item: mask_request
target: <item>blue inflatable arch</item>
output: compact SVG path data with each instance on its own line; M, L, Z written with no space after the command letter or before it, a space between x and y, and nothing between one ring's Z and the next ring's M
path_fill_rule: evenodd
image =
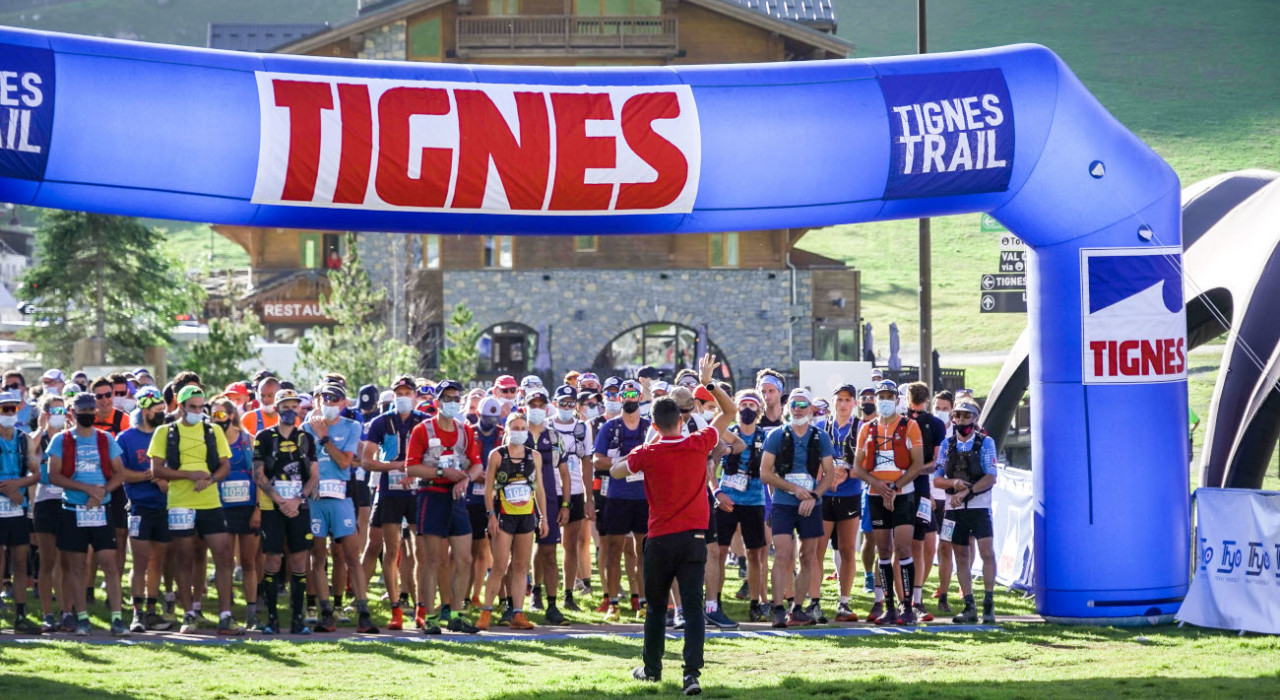
M230 224L374 231L530 234L670 233L799 227L988 211L1028 243L1035 492L1035 591L1038 611L1053 619L1153 619L1176 611L1189 582L1187 403L1178 180L1168 165L1106 112L1053 52L1035 45L893 59L734 66L601 69L520 68L361 61L219 52L7 29L0 32L0 200L37 206Z

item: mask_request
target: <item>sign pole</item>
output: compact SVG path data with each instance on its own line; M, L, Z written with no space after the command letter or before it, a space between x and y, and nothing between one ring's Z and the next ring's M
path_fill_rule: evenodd
M919 288L920 357L919 362L919 380L928 386L932 395L934 389L932 381L934 372L932 357L933 352L931 306L931 230L929 218L920 218L918 224ZM926 0L917 0L917 53L922 54L927 53L926 12Z

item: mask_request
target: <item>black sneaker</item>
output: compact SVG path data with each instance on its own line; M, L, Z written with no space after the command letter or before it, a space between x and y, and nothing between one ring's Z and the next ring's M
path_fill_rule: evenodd
M676 630L683 631L685 628L686 619L683 610L676 610L673 619L673 623L672 627Z
M777 628L787 628L787 614L784 608L775 605L773 616L772 627Z
M802 609L798 607L792 610L785 623L787 627L800 626L806 626L815 624L815 620L807 613Z
M975 607L971 605L966 605L962 612L954 617L953 618L953 623L960 624L975 624L978 620L978 615Z
M645 682L651 682L655 683L661 680L660 676L650 675L643 666L638 666L633 669L631 675L634 680Z
M366 634L375 635L381 632L372 622L370 614L366 612L358 614L357 632L361 634Z
M899 621L898 613L895 607L886 605L884 614L878 617L875 622L876 625L887 626L897 625Z
M543 610L543 598L541 588L535 588L532 595L531 608L533 610Z
M754 623L763 621L766 617L766 611L760 606L758 601L752 601L750 605L749 614L749 621Z
M152 612L146 614L145 623L147 630L154 631L167 631L171 629L174 623L172 620L167 619L158 613Z
M311 628L307 625L306 625L302 616L296 616L292 618L291 624L290 633L294 635L308 635L312 634Z
M58 624L52 612L44 615L41 627L43 633L49 634L58 631Z
M459 615L453 615L447 624L447 629L452 632L467 634L477 634L481 630L464 619ZM427 624L430 625L430 620Z
M569 624L561 611L555 606L553 605L548 608L544 617L544 621L546 625L561 626L567 625Z
M514 616L514 610L509 606L505 607L496 624L500 626L509 626Z
M699 695L702 689L697 676L690 675L686 675L683 680L683 684L682 693L687 696Z
M573 612L581 612L581 607L577 603L575 599L566 599L563 605L564 609Z
M86 618L77 620L74 634L77 636L89 636L92 630L90 620Z
M71 613L64 613L59 624L58 631L65 633L73 633L77 631L78 627L77 618Z
M983 624L996 624L996 617L994 613L994 605L989 605L984 603L983 609L982 620Z
M744 579L738 590L735 592L734 597L739 600L746 600L750 598L749 582Z
M442 631L439 625L439 618L436 616L428 616L425 621L425 625L421 630L424 635L441 635Z
M668 608L667 613L666 611L665 626L668 628L673 628L675 625L675 612L673 608Z
M707 621L708 621L720 629L734 629L738 628L739 624L728 617L721 608L717 607L715 611L705 615Z
M941 613L950 614L952 611L952 609L948 602L948 601L940 599L936 606L940 614Z
M277 617L268 615L266 624L260 628L259 632L264 635L276 635L279 631L279 621Z
M332 632L336 631L337 622L333 611L324 611L314 631L321 632Z
M899 624L906 626L913 626L918 622L914 611L912 605L904 603L900 612L899 613Z
M135 613L128 630L132 633L136 633L140 634L146 632L146 627L144 621L145 616L141 613Z
M14 632L18 634L26 634L37 635L42 633L42 627L35 624L24 615L16 617L14 625Z
M819 601L811 601L810 605L807 607L806 612L817 624L827 624L828 620L822 610Z
M125 624L122 618L116 618L111 621L110 630L111 635L115 637L126 637L131 636L131 632Z

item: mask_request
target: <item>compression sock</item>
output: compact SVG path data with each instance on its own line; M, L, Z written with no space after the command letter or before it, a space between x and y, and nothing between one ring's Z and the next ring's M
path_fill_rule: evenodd
M367 599L355 599L354 602L357 612L362 615L366 615L369 614L368 605Z
M250 618L256 615L257 607L257 602L256 601L252 602L246 602L246 617Z
M887 606L891 608L895 605L895 601L893 587L893 573L892 560L886 559L880 559L879 564L880 574L879 578L884 600Z
M278 589L277 578L278 574L275 572L268 572L264 574L262 585L262 592L266 605L268 615L273 618L278 619Z
M343 608L343 594L340 592L334 595L334 609L339 610Z
M874 597L875 602L882 603L884 602L884 590L878 574L875 576Z
M26 603L15 603L15 609L16 617L20 619L26 616Z
M574 601L572 587L567 587L565 592L564 599L564 604L567 606L571 605Z
M974 595L970 594L964 596L963 599L966 607L970 608L975 607L975 600Z
M317 603L317 596L313 594L306 594L306 605L308 608L312 608L316 607Z
M909 557L900 562L900 569L903 593L904 597L904 605L909 606L911 602L914 602L914 589L915 567L913 558Z
M944 592L939 594L938 599L938 606L945 606L949 605L948 600L948 594Z
M304 610L304 602L306 598L307 574L303 574L293 573L290 580L290 593L291 609L295 617L302 617Z
M141 612L144 598L140 596L133 596L132 601L133 615L138 616Z
M994 606L993 591L987 590L984 595L983 608L983 615L993 615Z
M150 613L154 613L156 606L157 602L157 598L153 597L145 597L146 612Z

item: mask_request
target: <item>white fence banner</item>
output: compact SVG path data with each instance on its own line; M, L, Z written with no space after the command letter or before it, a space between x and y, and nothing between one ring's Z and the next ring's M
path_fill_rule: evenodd
M1190 590L1177 615L1178 620L1205 627L1275 634L1280 634L1280 492L1227 489L1201 488L1195 492L1197 518L1196 537L1196 558Z
M993 545L997 561L997 582L1008 587L1022 590L1030 588L1032 572L1033 520L1033 505L1032 480L1030 471L1000 466L995 487L992 494ZM976 576L982 573L981 556L974 557L973 571Z

